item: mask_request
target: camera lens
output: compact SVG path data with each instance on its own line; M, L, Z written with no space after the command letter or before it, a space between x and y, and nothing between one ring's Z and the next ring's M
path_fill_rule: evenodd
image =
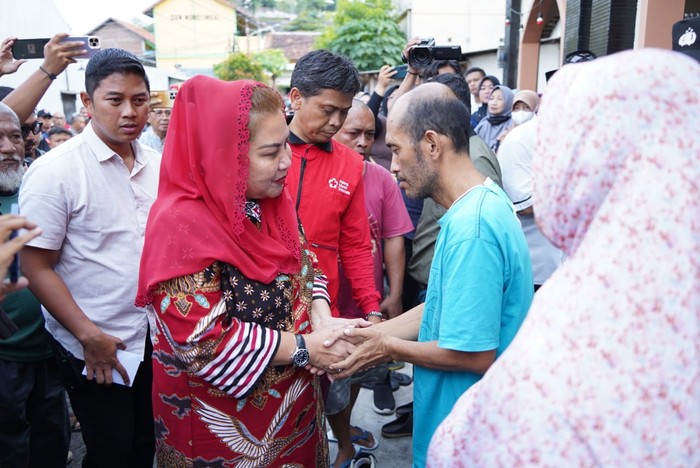
M409 60L412 66L419 67L426 67L431 64L432 59L432 55L429 47L416 47L410 51L410 55Z

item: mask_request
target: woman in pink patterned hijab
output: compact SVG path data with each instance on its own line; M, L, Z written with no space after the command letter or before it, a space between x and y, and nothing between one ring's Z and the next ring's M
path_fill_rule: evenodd
M590 63L564 66L551 81L539 113L539 143L533 163L535 210L542 232L569 257L538 292L526 320L512 344L479 382L460 399L432 439L428 466L508 466L529 465L568 466L700 466L700 135L700 64L677 53L652 49L620 53Z

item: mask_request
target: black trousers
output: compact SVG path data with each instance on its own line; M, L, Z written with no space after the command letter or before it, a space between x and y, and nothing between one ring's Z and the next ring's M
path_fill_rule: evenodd
M70 439L69 421L64 389L57 363L54 357L40 361L30 362L0 361L0 467L16 468L31 467L65 467Z
M68 392L73 410L80 423L87 452L83 460L83 468L118 468L152 468L154 459L155 445L153 416L151 396L152 380L152 346L149 337L147 339L145 355L134 380L132 387L114 384L110 386L101 385L81 377L80 385L68 386ZM73 357L75 367L82 370L85 362Z

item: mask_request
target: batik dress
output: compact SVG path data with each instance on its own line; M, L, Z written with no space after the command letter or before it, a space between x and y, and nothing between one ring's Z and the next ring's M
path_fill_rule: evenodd
M265 467L270 466L311 467L328 465L328 455L318 377L291 365L275 366L269 365L280 344L280 332L309 333L311 329L309 318L314 284L323 284L323 276L313 268L312 257L302 238L301 270L295 275L280 275L268 285L245 278L236 267L217 261L203 271L162 282L153 295L155 331L153 358L153 405L156 433L158 466L177 467L210 466ZM245 213L259 225L260 210L250 202Z

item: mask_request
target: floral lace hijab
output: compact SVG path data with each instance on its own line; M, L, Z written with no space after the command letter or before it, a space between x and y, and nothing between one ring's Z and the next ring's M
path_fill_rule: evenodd
M295 273L300 267L300 250L297 219L292 200L286 190L276 198L259 200L262 222L258 227L246 217L246 193L249 162L248 158L250 134L248 126L253 89L264 84L251 81L228 82L204 76L196 76L185 82L180 89L174 107L162 161L158 196L150 212L141 264L137 305L150 304L152 291L162 281L200 271L217 261L234 266L250 279L269 284L279 273Z

